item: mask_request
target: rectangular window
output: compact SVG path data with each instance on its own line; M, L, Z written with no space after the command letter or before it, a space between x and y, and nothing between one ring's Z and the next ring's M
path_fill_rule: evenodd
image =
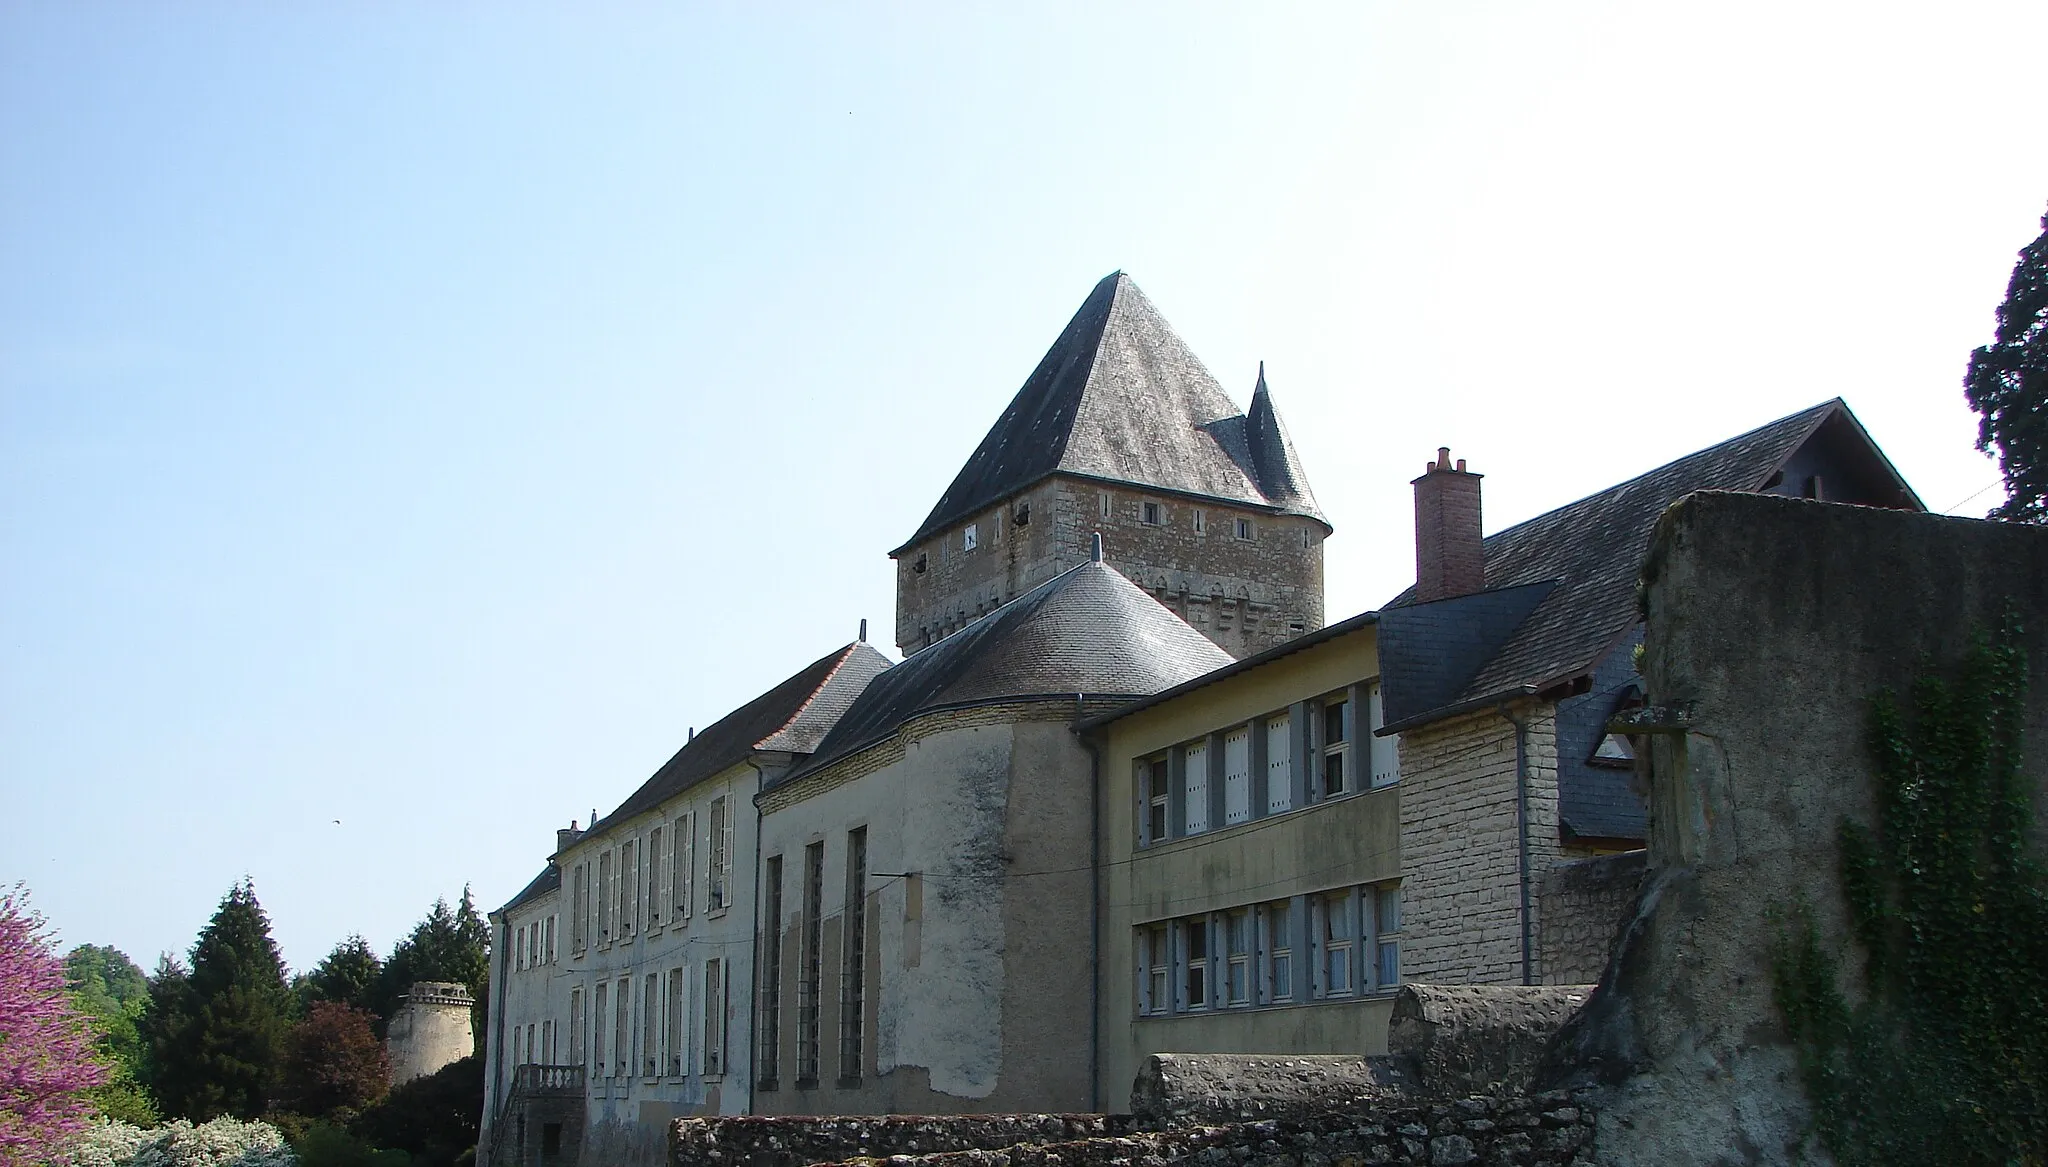
M1182 1009L1193 1011L1205 1010L1209 1004L1209 970L1210 960L1209 927L1205 917L1195 917L1181 921L1179 925L1182 942L1182 957L1179 1004Z
M608 1076L608 1047L606 1039L606 1026L609 1020L609 1011L608 1007L610 987L609 982L600 982L595 986L592 1022L594 1076L601 1078Z
M1320 995L1327 997L1350 995L1354 991L1355 917L1354 896L1350 888L1317 896L1312 902L1320 954L1318 969Z
M1200 508L1194 508L1192 514L1192 526L1195 534L1203 536L1206 532L1206 520L1205 511Z
M1255 530L1252 520L1245 518L1237 518L1234 525L1235 537L1241 540L1252 541L1255 537Z
M616 984L614 1007L614 1046L613 1071L616 1077L630 1077L632 1064L632 1020L631 993L632 983L630 979L619 979Z
M1171 957L1168 925L1158 924L1139 929L1140 1013L1148 1015L1161 1015L1170 1012L1169 990L1171 967Z
M1351 727L1350 702L1342 696L1324 701L1321 712L1322 796L1326 798L1344 793L1349 789L1347 778L1349 766Z
M659 826L650 830L647 840L646 855L647 877L646 883L645 912L646 923L649 928L659 927L662 921L663 881L663 852L664 830Z
M722 959L710 958L705 961L703 1035L703 1074L708 1075L723 1075L725 1063L724 1057L726 1032L726 984Z
M1224 914L1224 922L1226 963L1225 998L1228 1006L1247 1006L1251 1000L1251 917L1249 911L1241 909Z
M637 844L629 841L622 844L620 852L620 900L618 908L618 916L621 936L630 937L636 932L639 906L640 876Z
M1382 991L1389 990L1400 983L1399 957L1400 905L1400 889L1396 886L1375 889L1376 987Z
M1372 760L1370 780L1374 789L1399 782L1399 736L1382 737L1372 736L1386 725L1381 684L1373 681L1367 689L1369 734L1362 739L1368 742Z
M526 946L526 928L522 925L515 931L514 948L514 959L515 970L523 970L526 966L525 954Z
M1265 725L1267 765L1267 814L1283 813L1292 808L1291 716L1283 713L1268 720Z
M588 932L589 892L587 863L578 863L574 869L572 883L573 887L572 902L572 951L579 953L586 949L588 942Z
M687 921L691 916L692 880L694 868L694 814L686 813L677 819L674 831L675 858L672 866L673 900L676 919Z
M962 539L962 547L964 551L974 551L978 545L978 525L970 522L964 529Z
M805 847L803 888L796 1073L799 1085L816 1083L819 1072L820 998L822 967L822 919L823 842L816 842Z
M767 858L764 867L761 982L759 992L759 1041L755 1054L758 1077L763 1084L773 1084L778 1077L780 1045L780 993L782 974L783 930L783 857L777 855Z
M687 1065L688 1023L688 981L686 969L679 967L669 972L666 1014L666 1069L669 1076L683 1076Z
M557 1047L556 1022L552 1019L547 1019L542 1022L541 1032L542 1036L542 1058L545 1064L555 1065L559 1064Z
M1159 503L1149 501L1141 503L1141 521L1148 525L1159 525L1163 522L1162 509Z
M712 801L709 815L710 852L707 874L710 912L724 911L730 903L731 843L731 827L727 799L721 796Z
M661 1067L661 1055L659 1047L662 1031L660 1014L663 997L660 992L658 974L647 974L644 979L641 1001L642 1024L641 1031L641 1057L643 1076L658 1077Z
M1184 825L1186 834L1193 835L1209 830L1208 779L1208 748L1206 740L1186 745L1183 750L1183 763Z
M1286 1002L1293 998L1291 903L1285 899L1264 904L1259 913L1263 932L1262 975L1263 1002Z
M1169 836L1170 774L1167 757L1162 755L1138 762L1140 796L1141 802L1140 843L1148 845L1165 841Z
M1250 732L1249 727L1240 727L1226 734L1223 741L1224 769L1224 825L1234 825L1248 821L1251 817Z
M612 871L612 853L607 851L599 856L598 873L598 894L596 932L598 942L602 947L612 940L612 894L613 890Z
M556 916L551 915L543 921L544 935L542 958L543 963L552 964L556 962Z
M847 845L847 873L843 925L840 1019L839 1079L843 1084L862 1078L864 1047L864 997L866 942L867 835L864 827L849 831Z
M1107 520L1113 517L1113 502L1112 495L1108 492L1098 492L1100 518Z
M580 987L571 989L569 1000L569 1064L583 1065L585 1056L584 1041L585 1024L583 1008L583 992Z

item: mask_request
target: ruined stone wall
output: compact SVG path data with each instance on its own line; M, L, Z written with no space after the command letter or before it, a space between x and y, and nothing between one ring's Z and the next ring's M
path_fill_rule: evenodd
M1539 882L1541 963L1546 984L1592 985L1599 980L1623 920L1631 910L1645 870L1646 852L1639 850L1557 864L1544 873Z
M732 1117L678 1120L669 1131L672 1167L797 1167L852 1158L1010 1147L1025 1143L1061 1143L1118 1133L1123 1127L1106 1115L1027 1115L772 1117Z

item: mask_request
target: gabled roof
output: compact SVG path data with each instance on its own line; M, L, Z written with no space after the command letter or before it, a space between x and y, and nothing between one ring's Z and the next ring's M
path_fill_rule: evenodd
M756 751L809 753L818 747L868 684L891 667L888 658L865 642L855 642L825 656L697 734L614 811L594 824L586 838L653 808L702 781L746 760Z
M1241 414L1226 393L1127 275L1117 271L1098 283L918 529L895 555L936 531L986 509L1053 473L1065 473L1219 500L1312 518L1327 527L1265 386L1262 367L1251 416Z
M492 914L501 914L512 910L559 888L561 880L560 868L551 859L542 872L538 875L523 889Z
M916 715L929 711L1032 698L1121 698L1146 696L1232 663L1225 652L1099 558L1070 569L890 668L866 687L810 759L770 785L780 785L888 738Z
M1923 506L1839 397L1699 451L1583 499L1484 538L1486 585L1489 591L1554 580L1559 583L1474 673L1455 698L1397 721L1390 717L1386 732L1434 719L1460 707L1521 691L1532 691L1586 675L1637 624L1635 585L1657 517L1680 497L1701 490L1756 491L1778 487L1789 463L1811 443L1822 444L1835 463L1853 469L1855 480L1830 485L1830 498L1924 510ZM1387 607L1413 604L1412 586Z

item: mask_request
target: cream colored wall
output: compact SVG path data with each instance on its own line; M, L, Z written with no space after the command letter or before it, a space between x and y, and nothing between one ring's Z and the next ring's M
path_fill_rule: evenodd
M1158 1052L1384 1053L1390 996L1141 1018L1136 1011L1134 928L1139 924L1329 889L1400 879L1400 785L1338 798L1145 848L1137 847L1136 761L1159 750L1259 718L1377 676L1376 629L1367 626L1116 721L1103 730L1099 813L1103 871L1100 894L1102 956L1097 984L1100 1051L1098 1090L1103 1107L1123 1107L1142 1057ZM1296 960L1308 960L1307 946L1297 942Z

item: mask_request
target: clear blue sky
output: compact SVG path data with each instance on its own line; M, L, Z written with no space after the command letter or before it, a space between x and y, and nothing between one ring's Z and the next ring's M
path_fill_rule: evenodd
M1999 498L1958 381L2048 200L2040 63L2048 5L1192 5L120 5L46 2L0 6L0 878L25 880L67 943L113 943L144 964L189 944L233 880L251 875L291 964L304 969L353 930L385 949L441 894L500 904L540 868L558 826L614 805L699 727L850 637L865 616L886 643L893 597L889 561L1096 279L1126 268L1243 404L1261 358L1326 512L1332 617L1378 604L1412 577L1408 482L1440 443L1485 472L1489 527L1502 526L1821 399L1844 395L1931 506L1979 515Z

